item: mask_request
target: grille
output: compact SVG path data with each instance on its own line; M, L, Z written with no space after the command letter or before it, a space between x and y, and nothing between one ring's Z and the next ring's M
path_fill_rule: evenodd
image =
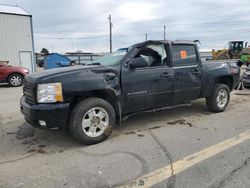
M35 99L33 87L32 83L30 83L26 81L24 83L23 92L25 97L25 101L29 104L33 104L35 103Z

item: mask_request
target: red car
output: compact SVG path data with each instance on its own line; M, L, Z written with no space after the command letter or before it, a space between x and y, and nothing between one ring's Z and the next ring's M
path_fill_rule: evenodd
M29 70L25 68L11 66L9 65L0 63L0 83L9 83L10 86L15 87L21 86L23 84L23 80L26 74L27 75L29 72Z

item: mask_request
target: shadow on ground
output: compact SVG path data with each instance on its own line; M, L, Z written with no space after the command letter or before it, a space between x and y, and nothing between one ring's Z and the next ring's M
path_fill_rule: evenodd
M0 83L0 88L11 88L8 84L2 83Z
M120 125L117 124L114 128L112 134L108 140L114 139L122 134L129 135L127 134L132 134L138 131L154 129L160 128L163 126L171 126L179 124L191 127L193 126L191 122L188 121L188 117L194 115L198 117L211 114L207 109L203 101L197 101L190 107L183 107L175 109L149 113L146 113L130 117ZM86 146L77 141L70 135L69 131L57 131L37 129L32 127L23 121L16 125L15 129L6 132L6 139L13 143L16 142L19 146L22 145L26 153L33 152L45 153L48 152L63 152L63 150L75 147L84 147ZM143 134L138 134L139 137L143 137ZM157 126L154 125L157 124Z

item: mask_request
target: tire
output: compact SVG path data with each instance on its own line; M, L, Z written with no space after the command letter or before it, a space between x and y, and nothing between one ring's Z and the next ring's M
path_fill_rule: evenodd
M111 104L104 100L99 98L89 98L82 101L78 104L76 106L73 110L70 119L69 124L69 128L72 136L83 143L87 145L95 144L103 141L110 135L112 131L112 127L114 126L116 121L116 117L114 109Z
M206 103L209 110L215 112L223 112L226 108L230 100L230 90L227 85L218 83L219 84L216 84L212 95L211 96L206 98Z
M40 62L39 60L38 66L42 68L44 65L44 63L42 59Z
M23 81L24 77L22 75L18 74L11 74L8 78L8 82L11 87L18 87L23 85Z

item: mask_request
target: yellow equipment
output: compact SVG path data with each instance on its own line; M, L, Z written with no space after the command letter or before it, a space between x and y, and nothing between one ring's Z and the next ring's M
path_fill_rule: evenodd
M243 48L244 50L243 44L244 46L244 41L231 41L227 44L229 44L229 48L227 49L222 49L217 51L213 50L212 53L213 59L215 60L232 59L240 59L242 54ZM245 47L247 47L247 41L245 44Z

